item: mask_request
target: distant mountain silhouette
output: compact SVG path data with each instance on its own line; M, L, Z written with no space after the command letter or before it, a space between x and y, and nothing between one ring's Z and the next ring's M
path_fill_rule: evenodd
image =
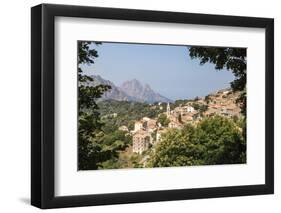
M101 84L105 85L109 85L111 86L111 90L107 92L103 95L102 100L113 99L111 100L125 101L146 102L146 103L163 102L172 102L171 100L159 94L152 90L150 86L147 84L144 85L139 81L135 79L127 81L126 81L119 87L117 86L112 82L108 80L102 78L101 76L97 75L93 75L91 76L94 80L94 82L88 82L88 86L89 85L95 86Z
M133 80L127 81L124 82L120 87L120 89L131 97L134 97L137 101L142 102L154 103L155 102L172 102L169 99L152 90L150 86L148 84L142 85L138 80L134 79Z

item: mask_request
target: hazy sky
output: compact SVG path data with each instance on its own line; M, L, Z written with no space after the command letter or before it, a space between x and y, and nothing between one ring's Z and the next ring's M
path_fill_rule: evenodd
M134 44L116 43L101 43L103 44L98 46L94 45L92 46L98 51L99 57L95 60L95 64L88 66L83 66L82 69L88 74L100 75L103 78L111 81L118 86L127 80L136 79L143 83L147 83L155 91L168 98L173 100L193 98L197 96L204 96L219 89L225 88L230 86L230 82L234 79L234 77L231 71L223 70L218 71L214 69L214 64L209 64L199 65L199 60L190 58L188 48L185 46Z

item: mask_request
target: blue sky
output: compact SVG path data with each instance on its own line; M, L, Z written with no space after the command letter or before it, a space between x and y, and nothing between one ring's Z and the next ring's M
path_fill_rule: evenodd
M190 58L187 46L161 45L114 43L102 43L102 45L91 45L98 51L99 57L95 60L95 64L88 66L83 64L82 69L88 74L99 75L105 79L112 81L115 85L119 86L126 80L136 79L145 84L146 82L155 91L172 100L193 98L197 96L201 97L219 89L230 87L230 83L234 78L234 77L231 71L223 70L218 71L214 69L214 65L209 63L202 65L199 64L199 60Z

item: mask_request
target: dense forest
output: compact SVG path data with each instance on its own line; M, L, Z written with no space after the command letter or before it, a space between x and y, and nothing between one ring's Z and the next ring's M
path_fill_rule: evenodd
M123 125L128 126L129 130L133 130L134 122L144 117L155 118L161 113L165 111L166 107L165 109L166 104L162 104L160 110L160 107L156 104L154 105L145 103L135 102L123 101L109 100L98 102L99 110L102 119L106 124L106 125L119 127ZM117 117L114 117L114 113L116 113Z

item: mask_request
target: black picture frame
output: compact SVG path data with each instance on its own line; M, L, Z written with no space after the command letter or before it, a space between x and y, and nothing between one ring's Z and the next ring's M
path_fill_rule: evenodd
M74 6L46 4L42 4L31 8L31 125L31 204L37 207L45 209L50 208L70 207L113 204L132 203L207 198L269 194L274 193L274 77L274 20L269 18L262 18L216 15L171 12L107 8L97 7ZM265 152L265 184L258 185L232 186L207 188L154 191L102 194L64 196L56 197L54 194L55 184L54 180L55 174L54 168L55 118L55 108L54 61L55 57L54 36L54 21L57 16L70 17L93 18L170 23L194 24L205 25L228 26L259 28L264 28L266 33L265 64L266 105Z

